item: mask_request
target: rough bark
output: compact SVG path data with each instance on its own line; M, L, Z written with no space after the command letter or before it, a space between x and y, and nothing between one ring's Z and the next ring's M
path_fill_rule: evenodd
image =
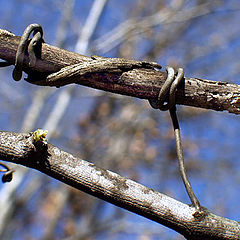
M69 154L50 144L44 145L34 143L32 133L26 134L21 134L6 132L0 132L0 159L23 165L27 167L34 168L67 184L109 202L167 226L182 234L188 239L240 239L240 223L214 215L204 208L198 213L194 208L155 191L110 171L99 168L92 164ZM158 66L152 63L122 59L101 59L85 56L51 46L43 43L41 54L35 66L30 69L27 53L24 60L24 71L29 74L28 81L33 84L59 87L71 83L75 83L103 90L145 99L156 99L161 88L166 78L166 73L159 71ZM196 78L186 78L176 92L176 103L185 105L212 109L220 111L225 110L236 114L240 113L239 99L240 95L240 86L224 82L218 82ZM0 30L0 58L14 65L16 52L20 38L4 30ZM79 72L75 75L61 78L61 74L67 72L60 69L69 65L69 71L76 67ZM73 64L81 64L76 66Z
M183 235L188 239L240 239L240 225L238 222L217 216L209 212L207 209L203 208L201 212L197 212L194 208L158 192L108 170L102 169L89 162L85 161L59 149L49 143L35 142L32 133L25 134L0 131L0 158L4 160L23 165L27 167L34 168L67 184L85 192L133 212L171 228Z
M140 67L133 66L132 68L126 69L119 68L112 71L105 66L104 72L104 60L102 63L102 71L92 71L91 68L87 72L87 66L93 66L95 59L51 46L47 44L43 44L40 58L38 58L37 63L34 67L30 69L29 64L29 60L27 54L24 60L24 71L29 74L28 81L33 84L52 86L61 86L72 83L76 83L94 88L112 92L136 97L144 99L156 99L161 88L166 78L166 73L159 70L153 67L151 68L145 64ZM197 78L189 78L185 77L185 81L180 85L176 93L176 103L184 105L210 109L221 111L226 110L231 113L240 114L240 86L236 84L206 80ZM4 30L0 30L0 58L14 64L16 51L20 38L9 32ZM58 71L67 66L71 66L75 64L84 64L85 67L81 73L81 67L78 75L56 81L48 81L48 75ZM118 59L123 63L131 60Z

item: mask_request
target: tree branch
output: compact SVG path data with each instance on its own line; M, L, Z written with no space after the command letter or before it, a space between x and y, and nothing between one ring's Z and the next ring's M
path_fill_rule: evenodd
M157 222L175 230L189 239L239 239L240 223L217 216L211 213L205 208L200 212L196 212L194 208L169 197L110 171L98 167L91 163L76 157L48 143L44 143L45 141L36 142L32 133L25 134L0 131L0 158L4 160L36 169L71 186L118 206Z
M29 74L28 82L35 84L49 86L62 86L67 84L74 83L116 93L137 97L143 99L156 99L161 88L166 78L166 73L150 67L144 62L135 61L142 66L137 65L129 69L119 67L114 70L105 65L106 62L97 61L93 58L71 52L51 46L47 44L43 44L42 48L41 57L37 61L36 66L30 69L28 56L25 56L24 63L24 71ZM176 103L184 105L210 109L221 111L226 110L231 113L240 114L240 86L236 84L206 80L197 78L185 78L184 82L178 89L176 93ZM0 57L10 63L14 64L16 52L20 38L5 30L0 30ZM83 71L76 76L71 76L64 80L52 82L48 80L47 76L51 73L57 72L64 67L82 63L85 66L79 70ZM126 64L133 60L121 59L114 60L119 65ZM93 72L94 64L98 64L98 68ZM108 60L113 62L113 58Z

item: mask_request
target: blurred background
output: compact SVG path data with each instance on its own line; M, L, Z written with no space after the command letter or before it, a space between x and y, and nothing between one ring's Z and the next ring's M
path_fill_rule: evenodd
M108 57L119 57L142 60L156 61L163 66L185 67L185 76L239 83L240 56L240 2L236 0L169 0L124 0L120 1L114 0L0 0L0 28L9 30L17 35L21 35L28 24L38 23L43 26L46 43L87 55L95 54ZM49 129L48 140L68 152L95 163L99 167L109 169L186 203L190 203L179 175L175 149L175 141L168 112L153 110L146 101L96 90L80 86L67 86L60 89L35 86L24 81L16 82L11 77L12 67L0 69L0 130L26 132L40 128ZM171 240L184 239L180 235L165 227L67 186L39 172L14 165L16 171L12 182L0 186L0 239L25 239L29 240L42 239L86 240L97 239L138 239L142 240L155 239ZM202 205L214 213L238 221L240 209L239 203L240 193L239 133L240 125L239 116L227 113L179 106L178 109L182 134L185 159L189 176L194 189Z

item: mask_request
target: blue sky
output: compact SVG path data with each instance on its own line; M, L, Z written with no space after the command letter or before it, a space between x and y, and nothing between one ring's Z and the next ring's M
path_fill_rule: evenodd
M187 107L179 107L182 136L184 141L186 161L193 163L190 177L194 188L201 203L215 213L238 221L240 209L238 202L239 196L240 167L239 160L239 116L223 112L207 111L207 113L198 110L188 118L188 114L194 111ZM226 1L209 14L205 14L194 18L177 39L160 51L156 58L151 60L159 62L163 67L170 64L184 67L186 76L203 78L220 81L227 81L239 83L239 55L240 51L239 14L240 4L238 0ZM11 31L17 35L21 35L27 25L31 23L40 23L43 27L45 41L49 44L56 45L58 28L61 21L61 9L64 1L8 1L0 0L0 19L0 27ZM24 81L14 82L11 77L11 67L7 69L1 69L0 75L1 79L0 88L1 111L0 120L1 130L14 131L20 131L23 121L36 93L41 87L31 85ZM152 166L140 165L136 167L141 183L173 197L184 202L189 202L178 174L176 162L165 162L164 158L169 154L165 149L174 148L174 139L159 142L156 138L152 143L162 150ZM77 153L77 148L71 144L71 139L78 133L77 121L92 108L99 92L78 86L74 91L69 105L56 130L51 142L67 151ZM103 12L89 45L88 53L91 54L96 40L126 20L135 9L135 4L139 1L122 1L110 0ZM137 226L136 231L128 232L127 228L112 235L112 239L139 239L138 237L149 229L154 233L150 239L158 239L160 233L163 239L178 239L176 233L151 221L127 212L122 221L128 226ZM64 47L70 50L74 50L77 39L77 35L84 25L93 1L82 0L76 1L70 22ZM153 28L153 32L134 39L136 45L129 45L135 48L134 58L142 59L151 47L147 37L152 33L155 38L165 31L172 37L168 23ZM52 92L47 98L44 106L33 128L42 128L45 123L63 88ZM159 113L160 117L157 122L157 126L162 135L167 135L171 131L168 113ZM33 222L30 226L28 235L40 240L44 226L37 222ZM41 193L34 193L32 199L24 206L30 211L37 210L37 198ZM117 45L116 47L104 53L104 56L117 57L122 45ZM164 171L164 164L169 164L164 183L157 170ZM114 206L107 204L104 209L105 217L114 210ZM26 180L31 182L33 177L42 175L34 171L27 174ZM109 232L102 232L96 235L96 239L104 239L109 237ZM9 239L20 239L21 229L13 233ZM47 183L54 187L59 184L53 180L44 178ZM57 229L61 234L64 218L60 221ZM194 1L187 1L185 9L189 9ZM173 27L183 24L177 22L170 25ZM125 97L127 102L135 101L134 99ZM19 219L24 214L23 210L18 214ZM22 183L20 189L24 189L25 183ZM93 53L102 55L101 51ZM150 13L146 11L142 15ZM150 109L145 111L149 114Z

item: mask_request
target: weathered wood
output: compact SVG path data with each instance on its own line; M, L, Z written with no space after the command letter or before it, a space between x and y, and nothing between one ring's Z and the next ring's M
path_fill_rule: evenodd
M143 64L142 67L134 67L131 69L118 69L118 71L110 71L106 68L104 72L94 72L90 71L61 81L48 81L47 76L51 73L57 72L64 67L80 63L92 65L94 58L89 57L51 46L47 44L43 44L41 54L41 58L37 60L36 66L30 69L28 64L29 60L27 54L24 60L24 71L29 74L28 82L35 84L49 86L61 86L72 83L75 83L94 88L144 99L156 99L161 88L166 78L166 73L154 68L150 68ZM226 110L231 113L240 114L240 86L236 84L206 80L197 78L186 78L184 82L180 85L176 93L176 103L184 105L216 110L221 111ZM4 30L0 30L0 58L14 64L16 51L20 38L9 32ZM122 62L131 60L120 59Z
M240 223L213 214L203 207L199 212L193 207L178 201L174 199L117 174L113 172L100 168L91 163L74 156L46 142L43 146L38 142L34 141L34 137L33 133L17 133L0 131L0 159L23 165L27 167L34 168L67 184L106 201L169 227L183 235L188 239L194 240L199 239L237 240L240 236Z

